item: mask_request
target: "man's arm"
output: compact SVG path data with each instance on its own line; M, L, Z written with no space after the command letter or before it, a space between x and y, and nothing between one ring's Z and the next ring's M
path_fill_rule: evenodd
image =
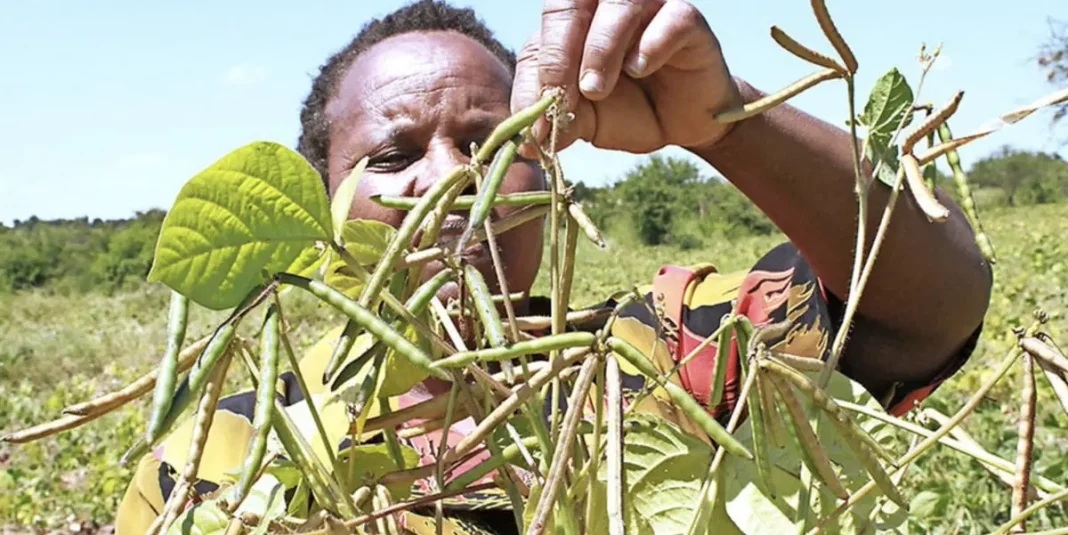
M851 145L848 133L785 105L731 126L714 120L714 115L760 97L759 92L732 77L717 39L701 11L683 0L544 0L541 28L519 55L511 106L515 111L535 102L543 87L562 87L574 119L559 138L559 150L581 138L599 147L643 154L672 144L690 149L719 169L783 229L833 294L846 300L855 243L856 209ZM842 365L873 391L897 381L922 381L944 369L979 326L989 299L991 273L973 242L973 235L959 209L942 196L942 202L952 206L951 219L941 224L929 223L907 194L903 196L863 299ZM871 187L868 228L873 236L890 189L878 182ZM544 122L535 131L544 136Z
M857 319L843 362L870 387L893 381L923 380L938 372L980 325L988 304L992 280L990 267L979 252L971 229L958 206L941 194L938 199L952 211L945 223L930 223L906 191L899 197L890 226L858 309ZM693 149L757 204L801 251L829 291L843 301L847 300L856 238L857 204L854 189L854 172L849 133L785 104L735 125L726 136L707 149ZM869 249L889 196L890 188L877 181L870 186L867 232ZM745 102L764 95L744 82L737 81Z

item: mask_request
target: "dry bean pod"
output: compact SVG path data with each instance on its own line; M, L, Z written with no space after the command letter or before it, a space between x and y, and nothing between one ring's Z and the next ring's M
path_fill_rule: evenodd
M120 459L120 465L125 466L131 461L140 458L156 446L177 421L180 416L202 390L215 367L228 348L235 335L236 321L230 321L217 328L211 340L187 376L179 386L172 399L170 408L165 415L157 435L145 437L134 444Z
M504 347L460 352L435 362L433 366L437 368L461 368L475 362L495 362L514 359L526 355L547 354L552 351L581 347L590 347L596 340L596 335L586 332L573 332L555 335L549 335L532 340L518 342L509 346Z

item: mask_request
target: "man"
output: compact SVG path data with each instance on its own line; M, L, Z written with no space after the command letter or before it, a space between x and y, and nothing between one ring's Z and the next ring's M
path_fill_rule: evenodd
M406 213L376 205L371 195L420 195L456 165L468 162L470 144L482 140L505 116L534 102L543 87L563 87L574 119L560 141L561 150L580 138L598 147L644 153L669 145L679 145L714 166L775 222L792 242L773 249L746 273L720 274L708 266L666 266L655 276L647 297L663 302L666 317L682 328L665 344L653 344L657 321L640 306L628 310L614 331L671 363L716 329L722 316L733 309L758 324L790 319L791 329L768 345L811 358L825 358L848 296L856 228L853 166L849 134L787 105L732 125L716 122L714 115L761 97L763 93L732 76L707 21L696 8L680 0L545 0L541 29L515 58L471 12L424 0L367 24L352 41L323 65L302 111L301 153L319 170L331 195L360 159L369 158L350 215L398 226ZM942 195L952 214L947 222L932 226L910 198L902 198L861 304L839 368L897 413L903 412L961 367L973 349L990 295L991 273L960 210ZM172 467L180 461L162 454L144 461L120 511L119 526L123 534L151 522L173 485ZM500 246L510 291L530 289L541 261L542 225L536 220L501 237ZM233 397L219 408L229 418L211 432L232 434L226 448L242 455L251 413L251 397ZM717 348L713 346L681 370L678 381L700 401L706 401ZM545 188L544 179L535 161L520 157L510 169L500 191L504 194ZM738 396L737 352L733 346L724 352L729 360L726 402L712 412L721 417ZM874 228L890 193L879 181L871 182L869 228ZM497 282L485 243L469 248L464 254L493 283ZM402 405L439 395L445 386L430 379L404 397ZM311 352L301 364L309 378L322 369L325 345ZM459 234L467 221L457 215L446 221L444 236ZM539 309L536 300L518 303L520 314ZM513 209L500 206L492 217L503 217ZM286 404L299 403L301 395L289 394ZM207 489L215 484L201 473ZM426 276L443 266L428 266ZM544 122L535 133L546 135Z

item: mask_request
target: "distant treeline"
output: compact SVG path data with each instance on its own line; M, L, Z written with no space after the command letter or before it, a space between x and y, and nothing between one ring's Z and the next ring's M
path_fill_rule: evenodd
M653 155L639 164L613 184L592 188L577 182L574 194L597 224L619 240L651 245L672 245L686 249L698 248L713 240L777 232L772 222L736 189L718 177L702 176L698 167L688 160ZM117 220L81 219L16 221L13 227L0 226L0 292L44 287L57 292L111 291L142 282L151 265L156 239L165 214L161 209L137 213L134 218ZM1051 203L1068 200L1068 162L1054 154L1018 151L1006 147L975 163L968 172L980 208ZM955 197L952 179L939 173L939 185Z
M15 221L13 227L0 226L0 291L16 291L30 288L47 287L62 292L81 292L89 290L113 291L127 284L143 281L151 265L156 241L165 213L162 209L138 213L131 219L107 220L82 218L65 220L41 220L33 217L25 221Z

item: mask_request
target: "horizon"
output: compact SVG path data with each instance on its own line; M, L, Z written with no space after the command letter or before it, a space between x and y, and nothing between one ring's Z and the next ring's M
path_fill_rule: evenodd
M297 8L280 2L239 2L217 5L201 0L177 6L146 6L126 0L102 6L62 5L55 3L19 4L0 23L0 60L19 76L6 83L11 95L0 103L0 113L12 127L0 131L0 225L30 219L125 219L153 209L167 210L183 183L229 151L258 139L294 146L299 129L298 111L319 65L358 31L364 22L407 3L396 0L377 3L323 2ZM869 7L831 1L830 11L859 58L857 106L861 108L874 81L892 67L898 67L915 87L918 68L914 58L922 41L932 50L941 40L944 52L927 80L920 101L940 103L959 88L966 93L952 126L961 136L996 116L1054 91L1035 60L1057 6L1053 0L1041 0L1010 8L987 9L959 0L932 5L913 0L872 18ZM810 72L812 68L777 47L766 32L775 23L800 41L822 51L830 50L806 4L781 2L775 7L696 1L721 42L732 73L771 93ZM1048 110L961 149L966 168L1004 146L1068 157L1067 134L1052 126ZM614 181L647 156L599 150L582 143L560 153L570 180L597 187ZM454 5L471 6L505 45L516 50L539 23L540 2L453 1ZM842 84L823 84L789 102L814 116L841 126L847 117ZM653 153L695 160L706 177L720 173L676 146Z

